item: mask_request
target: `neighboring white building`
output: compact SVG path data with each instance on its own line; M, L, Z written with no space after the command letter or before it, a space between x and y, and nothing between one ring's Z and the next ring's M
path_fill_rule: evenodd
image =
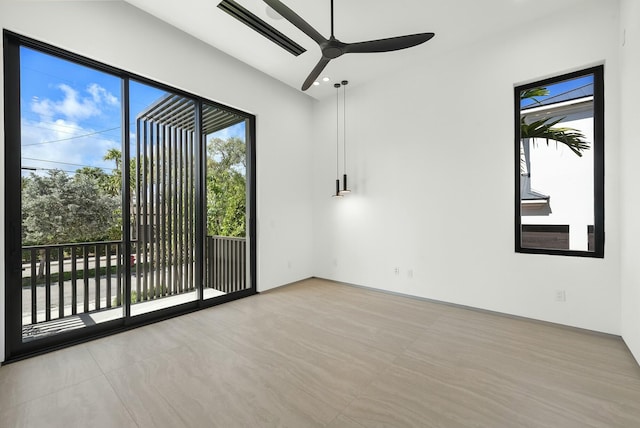
M523 174L521 178L521 210L523 230L523 247L526 240L537 247L560 248L582 251L591 250L589 243L589 235L593 236L594 214L594 152L592 148L582 152L582 156L578 156L564 144L551 140L547 143L546 139L532 139L528 141L528 147L523 147ZM555 126L578 129L584 135L587 142L593 145L593 95L582 95L592 93L592 85L582 89L578 95L575 90L566 94L554 103L545 103L521 110L521 114L527 117L527 122L544 119L564 119Z

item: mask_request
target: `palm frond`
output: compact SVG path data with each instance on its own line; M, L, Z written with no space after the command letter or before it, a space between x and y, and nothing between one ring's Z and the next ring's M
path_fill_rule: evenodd
M549 90L545 87L538 87L536 88L532 88L521 91L520 98L522 100L530 99L534 101L534 102L538 104L541 102L537 100L537 97L543 97L549 95Z
M554 119L545 119L534 121L527 123L526 116L522 116L520 123L520 135L522 139L527 138L534 138L545 139L548 145L550 140L565 144L572 152L581 157L583 151L590 149L590 143L585 140L585 136L580 130L567 127L557 127L555 126L566 118Z

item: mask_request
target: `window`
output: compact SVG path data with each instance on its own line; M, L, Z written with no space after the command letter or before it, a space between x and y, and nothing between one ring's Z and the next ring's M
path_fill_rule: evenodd
M515 210L515 248L517 252L594 257L602 258L604 254L604 110L603 65L515 87Z
M10 359L254 294L255 290L255 120L254 116L24 37L4 31L5 106L5 117L6 249L7 355Z

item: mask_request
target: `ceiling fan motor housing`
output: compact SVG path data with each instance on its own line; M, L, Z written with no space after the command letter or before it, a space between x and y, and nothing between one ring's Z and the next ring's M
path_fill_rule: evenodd
M331 0L331 37L327 39L292 10L278 0L262 0L269 5L269 6L308 36L318 43L322 53L322 57L304 82L302 86L303 91L309 88L331 60L335 59L346 53L373 53L388 52L416 46L429 40L434 36L434 33L424 33L401 36L355 43L344 43L338 40L334 36L334 25L333 0Z
M321 51L324 58L329 59L334 59L339 57L344 54L344 48L346 44L341 42L338 40L332 37L325 43L320 44Z

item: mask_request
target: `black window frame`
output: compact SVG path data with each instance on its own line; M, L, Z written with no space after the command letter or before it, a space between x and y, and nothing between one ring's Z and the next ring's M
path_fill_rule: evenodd
M3 53L4 117L5 139L4 143L5 207L15 207L5 211L5 284L5 363L11 362L163 320L220 304L257 294L257 248L256 217L257 213L256 116L237 109L185 91L31 38L3 29ZM20 47L27 48L121 78L123 155L129 152L129 82L133 80L194 100L197 106L197 117L201 118L201 108L205 103L234 113L245 118L247 125L247 226L248 249L250 260L247 279L249 288L212 299L202 299L202 292L195 301L131 317L128 304L123 318L42 338L35 341L23 342L21 331L21 305L9 304L16 301L17 288L8 285L21 280L21 227L22 223L20 202L21 134L21 114L19 108L8 108L20 105ZM205 190L198 180L196 186L199 221L205 227L203 217ZM128 204L124 203L123 218L128 218ZM130 303L130 289L125 289L125 300ZM123 236L129 236L128 227L125 220ZM128 182L128 169L124 168L124 182ZM125 248L125 261L130 255L130 248ZM203 253L202 245L197 245L196 252ZM125 263L126 274L129 274L129 264ZM201 282L202 271L196 279ZM130 196L123 193L123 200Z
M605 135L604 64L544 79L514 87L514 149L515 203L515 252L520 253L570 256L598 258L604 258L605 234L605 222L604 218L605 210L605 197L604 193L605 167L604 151ZM520 127L521 106L520 93L525 90L553 84L585 76L593 74L594 82L593 105L594 112L593 121L594 140L592 145L594 164L594 247L593 251L551 249L523 247L521 241L522 237L521 194L520 190L521 172L521 146Z

